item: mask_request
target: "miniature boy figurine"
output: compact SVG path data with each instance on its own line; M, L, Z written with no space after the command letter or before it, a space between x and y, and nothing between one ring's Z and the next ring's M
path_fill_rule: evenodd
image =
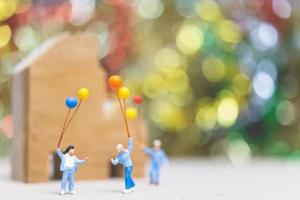
M75 148L73 145L69 145L63 153L62 152L60 148L58 147L56 151L61 160L60 171L62 171L63 174L61 182L61 189L59 194L64 196L66 188L68 182L69 184L69 190L70 194L76 194L76 192L74 189L74 175L75 173L78 169L78 165L80 164L84 164L88 159L88 157L83 160L79 160L75 155Z
M150 184L159 185L160 175L160 170L161 166L167 162L168 162L168 160L167 156L163 150L161 148L161 141L159 140L154 140L153 143L153 148L149 148L144 146L146 145L141 145L140 147L144 152L146 154L151 158L151 164L149 176L150 176Z
M128 140L128 149L125 149L122 144L118 144L116 147L118 154L115 159L111 158L111 161L113 165L122 164L124 168L125 174L125 190L123 190L123 194L126 194L131 192L134 190L135 184L131 176L131 175L133 168L133 164L131 160L131 153L133 149L133 140L134 139L130 138Z

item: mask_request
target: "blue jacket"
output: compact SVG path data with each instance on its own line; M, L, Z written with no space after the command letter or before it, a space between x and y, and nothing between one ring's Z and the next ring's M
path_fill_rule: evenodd
M157 151L151 148L144 148L144 152L151 158L151 169L159 169L164 163L168 162L168 158L165 152L162 150Z
M65 156L62 152L60 148L56 148L58 149L56 151L58 156L60 157L61 161L60 167L60 171L64 171L68 169L65 166ZM75 155L75 162L74 160L75 171L79 170L78 169L78 165L81 164L83 164L87 161L83 160L79 160Z
M119 153L113 161L113 165L121 164L125 167L128 167L133 165L131 159L131 157L130 156L133 149L133 140L134 139L130 138L128 140L128 149L124 151L126 152Z

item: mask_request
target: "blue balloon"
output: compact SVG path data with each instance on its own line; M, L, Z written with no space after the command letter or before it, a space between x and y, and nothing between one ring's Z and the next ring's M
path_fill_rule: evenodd
M70 97L66 99L66 106L70 108L71 109L76 107L78 102L76 98L74 97Z

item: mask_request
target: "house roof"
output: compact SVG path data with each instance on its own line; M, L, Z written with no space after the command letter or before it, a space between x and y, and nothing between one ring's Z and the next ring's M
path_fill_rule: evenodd
M20 72L29 67L31 63L32 63L38 58L45 53L55 44L62 39L69 35L68 33L64 33L64 34L57 35L49 38L43 42L40 46L36 48L19 63L15 66L12 72L12 74L15 74Z

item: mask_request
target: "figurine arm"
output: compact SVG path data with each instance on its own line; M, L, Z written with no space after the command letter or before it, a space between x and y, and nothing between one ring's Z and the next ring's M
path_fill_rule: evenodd
M130 137L128 140L128 151L131 152L132 152L133 148L133 139Z
M61 159L63 159L63 154L60 148L57 148L56 152L57 154L60 158Z
M146 154L150 156L153 154L153 150L150 148L149 147L145 147L143 150L145 154Z
M169 162L169 161L168 157L164 151L163 152L162 161L161 159L162 164L168 164Z
M115 159L111 158L111 162L113 165L117 165L119 162L119 160L117 156Z
M88 159L89 158L87 158L83 160L81 160L76 157L76 162L79 164L85 164Z

